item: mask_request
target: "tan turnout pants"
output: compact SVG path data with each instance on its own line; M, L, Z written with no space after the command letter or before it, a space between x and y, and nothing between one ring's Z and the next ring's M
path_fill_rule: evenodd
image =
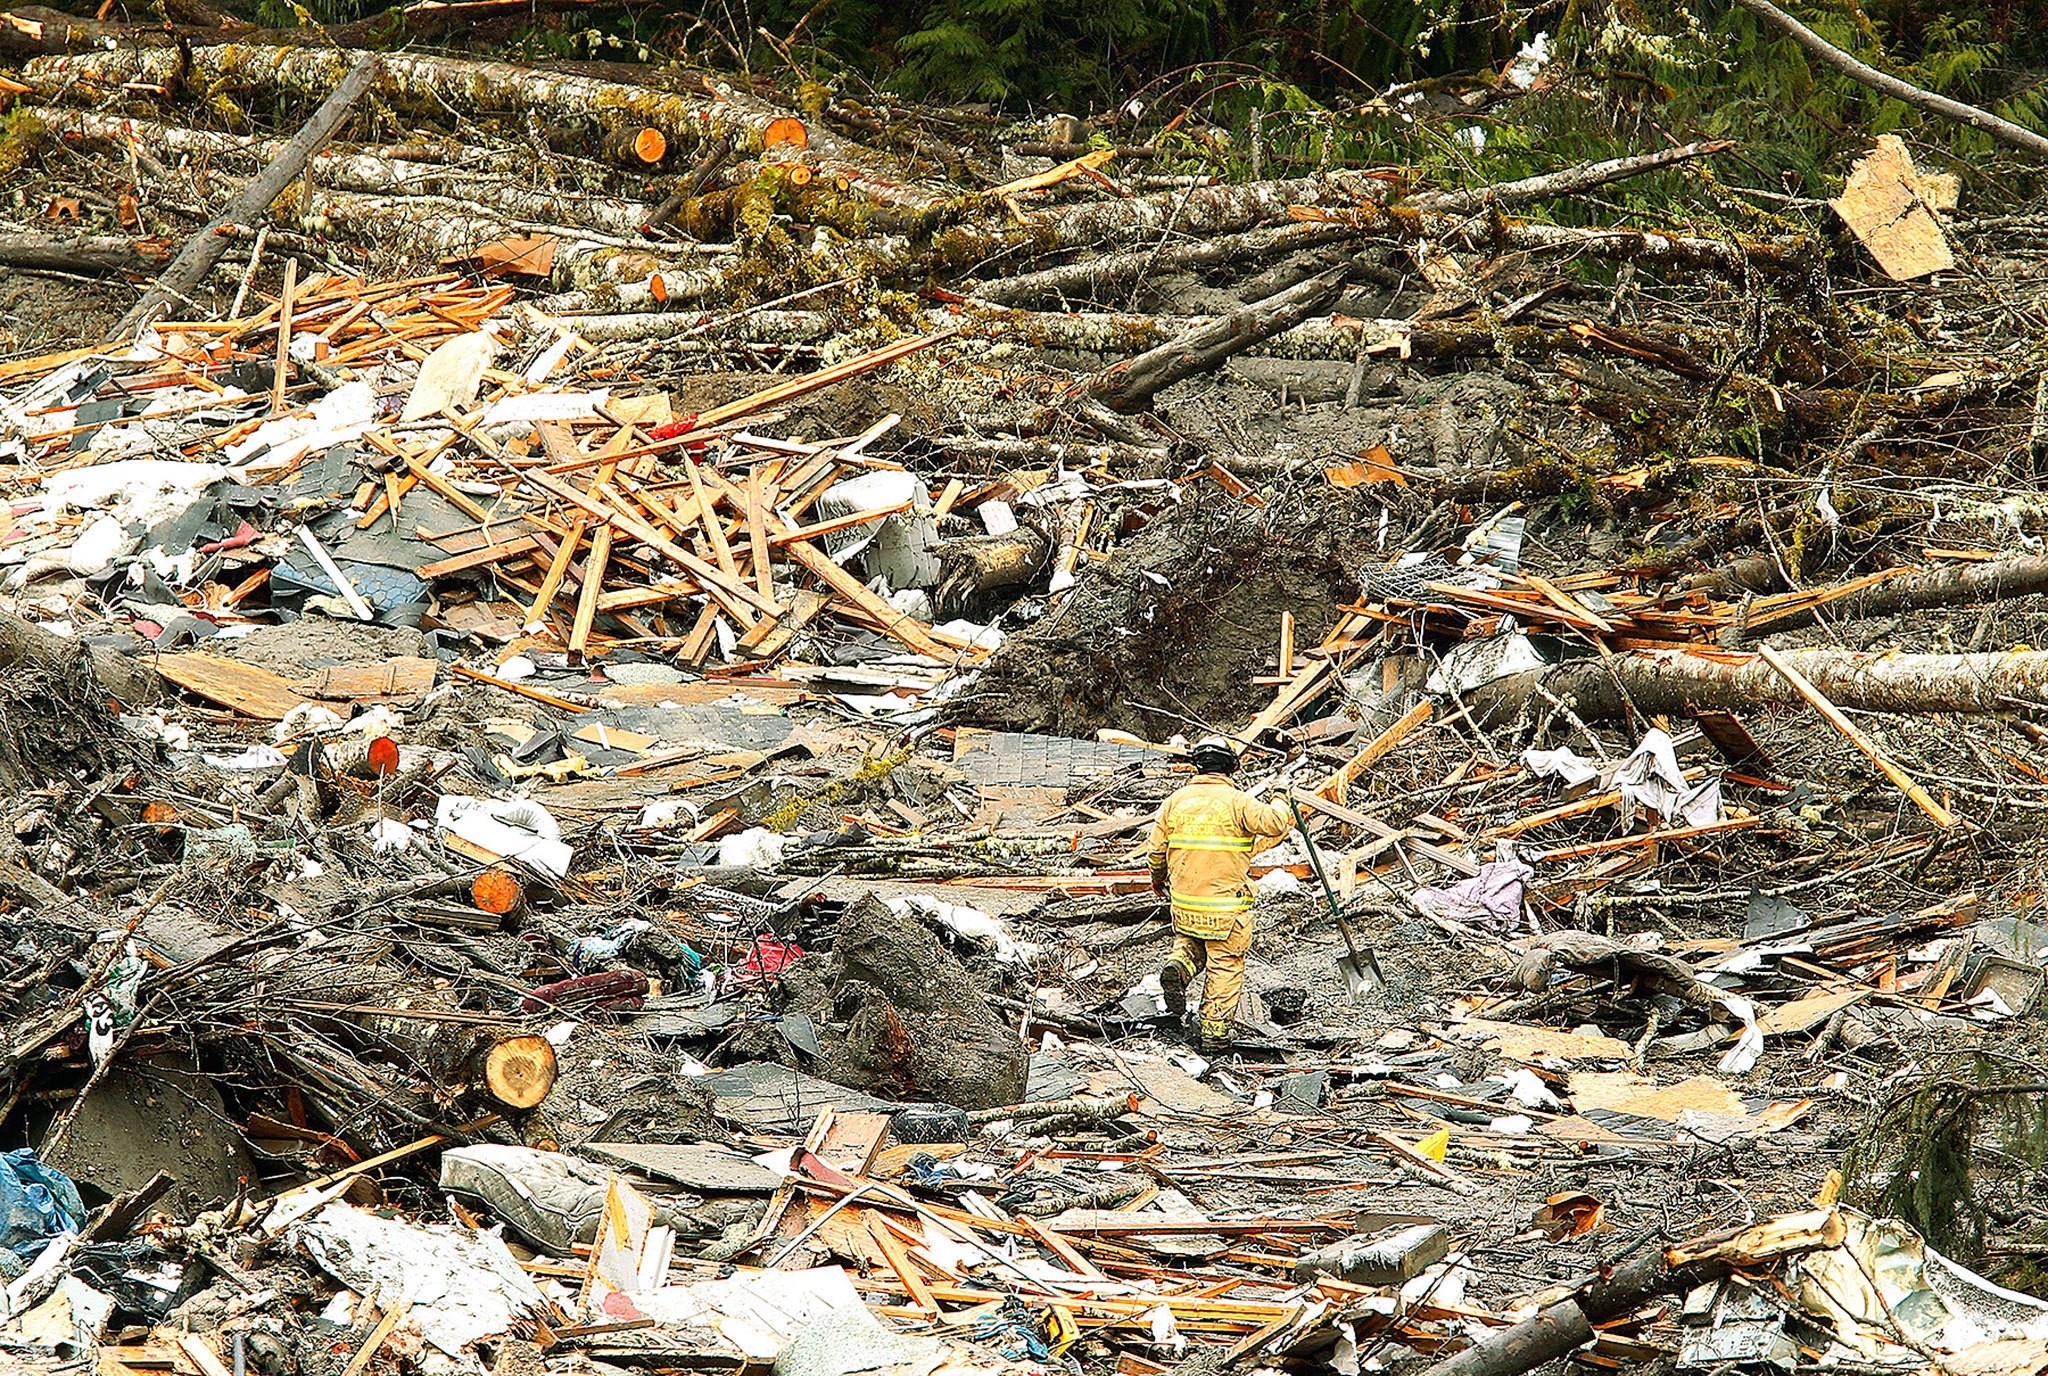
M1205 1037L1229 1037L1235 1025L1235 1013L1242 994L1246 962L1253 932L1253 912L1247 911L1234 917L1230 930L1220 939L1203 940L1176 932L1170 961L1186 973L1189 980L1206 971L1198 1028Z

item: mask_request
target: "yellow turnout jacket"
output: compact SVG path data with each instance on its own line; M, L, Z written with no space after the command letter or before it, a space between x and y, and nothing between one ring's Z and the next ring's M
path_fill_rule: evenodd
M1203 774L1168 797L1150 834L1148 849L1152 869L1167 876L1175 930L1186 937L1217 941L1227 936L1236 919L1254 903L1248 873L1256 837L1280 837L1293 825L1286 810L1252 799L1219 774Z

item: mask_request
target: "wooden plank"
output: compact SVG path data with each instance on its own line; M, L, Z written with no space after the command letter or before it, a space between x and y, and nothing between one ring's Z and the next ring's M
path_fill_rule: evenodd
M764 494L764 477L760 466L756 466L749 471L746 487L746 526L757 585L764 596L774 598L773 574L766 528L766 514L770 506Z
M899 1239L882 1221L878 1213L864 1210L862 1214L868 1233L918 1309L934 1317L938 1312L938 1304L924 1278Z
M533 468L523 471L523 480L586 511L599 521L617 525L628 534L662 552L699 580L705 591L723 602L735 604L735 616L752 619L744 607L778 616L784 609L749 585L736 581L629 513L603 504L598 499Z
M188 651L156 658L152 667L163 677L190 692L257 720L276 721L311 701L295 692L289 680L269 671L222 656L200 651Z
M1432 719L1434 708L1429 701L1423 700L1387 727L1322 782L1315 791L1320 795L1340 803L1348 802L1348 788L1359 774L1397 747L1414 731Z
M737 649L754 653L759 659L771 660L781 653L788 643L824 609L832 603L829 595L805 588L793 594L789 610L778 620L764 620L738 642Z
M298 259L294 256L287 256L283 290L279 302L279 322L271 397L271 413L276 414L283 410L286 382L290 369L289 349L291 329L293 298L297 283Z
M488 545L480 549L421 566L417 571L419 577L427 580L534 554L541 550L540 542L532 536L518 536L502 544Z
M314 670L305 678L290 684L291 691L306 698L352 702L418 702L433 686L441 665L436 658L401 656L380 662L324 666Z
M714 559L725 574L737 580L737 567L721 521L715 511L715 501L708 496L699 465L684 451L683 463L693 496L697 498L700 526L708 538Z
M822 551L804 539L790 540L785 546L793 558L817 576L836 594L873 618L884 633L915 652L949 662L955 657L952 652L932 638L927 627L891 607Z
M1853 744L1941 830L1953 830L1959 820L1899 766L1816 687L1769 645L1760 645L1758 655L1832 725Z
M577 549L587 528L587 521L577 521L559 545L537 592L528 607L525 623L529 630L535 626L544 626L553 602L558 594Z
M573 624L567 647L572 658L580 661L585 652L596 613L604 575L609 561L614 532L610 524L600 524L591 533L590 552L586 560Z
M360 1376L388 1339L397 1325L410 1310L410 1300L394 1303L385 1313L343 1370L342 1376Z

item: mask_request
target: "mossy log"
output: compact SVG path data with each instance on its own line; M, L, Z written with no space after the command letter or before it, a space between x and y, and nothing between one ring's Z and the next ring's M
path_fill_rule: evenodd
M1218 368L1231 357L1263 341L1290 330L1331 305L1342 292L1346 274L1339 268L1310 278L1263 299L1193 327L1124 363L1117 364L1083 383L1076 394L1098 398L1120 413L1130 414L1146 410L1157 393L1185 379Z
M508 218L620 236L636 236L649 213L646 204L622 198L569 193L530 186L532 154L520 158L521 182L465 159L454 163L427 162L331 148L314 156L309 167L318 187L379 196L456 195ZM228 167L245 158L266 164L285 148L283 140L206 131L161 122L46 106L27 111L57 136L121 150L131 137L152 151L204 159L211 165Z
M374 89L380 100L435 117L454 109L477 114L493 111L531 111L553 121L594 120L605 134L646 126L659 130L673 147L689 154L709 140L725 137L742 153L760 154L769 126L790 112L738 90L679 92L502 62L456 59L413 52L383 54ZM339 49L252 43L229 43L188 49L131 47L33 59L27 66L26 77L43 89L74 87L85 97L105 96L127 83L179 81L211 89L320 97L333 88L347 72L352 54ZM806 158L822 171L842 174L874 201L928 209L952 199L948 194L906 178L883 157L821 129L810 130Z

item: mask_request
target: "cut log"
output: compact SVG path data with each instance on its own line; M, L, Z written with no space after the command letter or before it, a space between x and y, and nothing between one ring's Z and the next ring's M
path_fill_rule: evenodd
M553 1048L544 1037L530 1033L500 1038L481 1050L476 1080L490 1097L505 1108L522 1111L536 1107L547 1097L557 1078L557 1066Z
M1468 706L1495 716L1514 710L1541 686L1588 720L1627 717L1630 701L1642 712L1680 714L1693 707L1729 708L1802 702L1792 685L1757 654L1696 648L1631 652L1508 676L1480 687L1467 696ZM2048 651L1964 653L1871 653L1824 649L1785 651L1780 657L1836 705L1857 710L1902 713L1989 713L2048 703Z
M1007 534L968 537L942 542L932 550L945 572L942 586L949 591L968 590L978 593L1024 585L1046 569L1054 546L1042 532L1028 525L1022 525Z
M160 271L170 254L169 249L159 242L114 236L87 236L65 237L30 234L0 234L0 266L26 270L57 271L84 274Z
M1148 409L1154 395L1178 382L1216 368L1249 347L1291 329L1328 308L1342 292L1346 272L1341 267L1316 276L1194 328L1172 340L1095 376L1081 385L1076 395L1097 397L1117 411L1128 414Z
M769 128L787 113L738 89L686 94L547 69L434 56L416 51L383 54L374 86L382 101L439 115L454 107L477 115L492 110L529 110L561 121L599 119L607 133L642 127L657 128L674 147L691 149L723 135L741 152L759 154ZM120 47L112 50L38 58L27 64L31 80L53 87L68 82L105 91L135 82L159 84L175 77L206 90L324 95L343 77L347 55L325 47L232 43L188 49ZM871 151L818 130L812 134L807 157L816 170L843 173L877 203L925 211L953 198L908 180Z
M183 301L198 286L225 250L228 240L220 231L228 225L254 225L283 190L301 174L313 154L332 137L357 99L369 88L378 71L378 58L368 54L359 56L327 93L324 101L309 120L259 175L247 183L218 215L189 240L151 289L124 315L109 338L116 340L129 340L166 305Z

